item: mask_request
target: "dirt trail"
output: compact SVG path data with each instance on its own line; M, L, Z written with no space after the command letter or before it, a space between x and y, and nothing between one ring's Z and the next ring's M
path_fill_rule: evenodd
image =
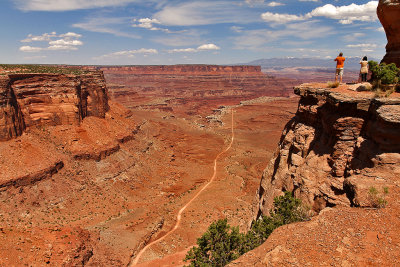
M141 257L146 251L148 249L155 244L161 241L177 230L179 226L181 221L181 217L183 213L186 209L202 192L206 190L206 189L214 180L216 176L217 170L217 162L221 155L227 152L231 148L234 141L234 110L232 107L231 112L231 139L230 143L227 148L218 154L214 160L214 171L212 176L208 183L205 184L194 196L194 197L189 200L178 212L175 226L168 232L164 235L157 239L151 242L144 247L130 263L128 266L133 266L137 265Z

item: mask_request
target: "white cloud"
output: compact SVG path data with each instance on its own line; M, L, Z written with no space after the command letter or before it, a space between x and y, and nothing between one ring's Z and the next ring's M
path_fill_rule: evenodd
M194 53L198 51L194 48L186 48L182 49L176 49L168 50L168 54L169 53Z
M136 56L134 55L141 54L145 56L145 55L154 54L158 54L158 52L156 49L152 49L140 48L142 49L134 50L130 50L120 51L104 55L94 58L97 59L114 58L125 57L132 58Z
M164 28L155 27L154 24L162 24L159 20L155 19L147 18L142 18L140 19L134 19L133 22L138 22L134 24L133 23L132 27L136 27L143 28L154 31L162 31L168 33L173 33L169 30Z
M83 36L74 32L70 32L63 34L57 35L56 31L51 33L45 33L41 35L36 36L29 34L27 38L20 41L24 43L31 42L44 42L48 43L48 47L43 47L21 46L19 49L20 51L25 52L38 52L46 50L77 50L78 46L82 46L84 42L77 40ZM55 39L60 38L62 39Z
M69 32L64 34L59 35L59 37L75 38L81 38L82 36L83 35L79 34L73 32Z
M375 48L378 46L375 44L370 44L366 43L364 44L353 44L347 45L347 47L352 48Z
M158 30L158 28L156 28L152 25L155 24L161 24L161 22L156 19L144 18L140 19L134 19L133 22L138 22L138 24L134 24L131 26L135 27L139 27L147 29L154 30L152 29Z
M19 49L20 51L25 52L39 52L43 50L43 48L39 47L23 46L22 45Z
M362 21L366 22L373 21L377 20L376 9L379 1L371 1L367 3L362 5L353 4L346 6L339 6L337 7L331 4L327 4L323 6L316 8L310 12L304 15L284 14L268 12L262 14L261 17L264 21L268 22L284 24L289 22L298 21L303 21L309 19L313 17L324 17L339 20L339 23L344 24L351 24L356 21ZM299 0L302 1L307 1L305 0Z
M111 17L93 17L91 18L87 18L84 22L78 23L73 24L72 26L78 28L88 31L100 33L106 33L114 35L120 37L126 37L136 39L140 39L141 37L135 34L131 33L124 32L115 28L121 25L125 25L130 23L131 18L127 17L109 18Z
M223 0L221 1L214 1L206 0L204 1L195 1L179 3L179 4L165 6L162 10L156 13L153 17L159 21L164 25L171 26L183 26L206 25L225 23L246 23L258 21L260 20L252 9L244 8L237 4L234 4L230 1Z
M278 2L276 2L272 1L274 2L269 2L267 5L267 6L272 7L281 6L285 5L285 4Z
M283 14L267 12L261 15L261 17L264 21L268 22L281 23L285 23L295 21L301 21L310 18L310 16L308 15L302 16L287 14Z
M380 27L376 29L376 31L383 32L385 32L384 28L382 27Z
M213 51L220 50L221 48L214 44L210 44L212 43L208 44L205 44L201 45L196 48L192 48L176 49L168 50L168 53L183 53L181 52L188 53L194 53L204 51L210 51L215 50Z
M378 45L376 44L367 43L363 43L361 44L351 44L346 46L346 47L351 48L357 49L358 50L362 50L360 51L371 53L369 52L374 52L377 47L378 49Z
M302 42L323 38L330 35L336 34L336 33L333 27L321 25L318 21L304 21L285 25L283 29L275 30L251 30L243 32L240 36L234 38L235 48L240 49L246 49L256 51L269 51L272 49L276 50L278 45L279 47L283 43L292 42L293 46L298 46ZM267 46L270 44L274 44L272 48ZM308 43L308 47L312 45L312 43Z
M36 36L31 34L29 34L27 38L23 40L21 40L21 42L25 42L42 41L50 41L52 37L57 37L56 32L53 32L49 33L45 33L41 35Z
M201 51L208 50L220 50L220 47L219 47L214 44L205 44L200 46L196 49Z
M49 45L54 45L71 46L77 46L84 45L82 44L84 43L79 40L75 40L61 39L57 39L59 40L51 41L50 40Z
M43 50L78 50L78 48L74 46L68 45L52 45L47 48Z
M312 17L320 16L329 18L339 20L339 23L344 24L350 24L356 21L375 21L377 18L376 12L378 1L371 1L362 5L358 5L353 3L347 6L339 6L337 7L330 4L325 5L321 7L315 9L309 13Z
M23 11L64 11L84 9L100 8L112 6L121 6L126 4L140 1L136 0L13 0L17 8Z
M230 29L234 32L239 33L243 32L243 27L236 26L232 26Z

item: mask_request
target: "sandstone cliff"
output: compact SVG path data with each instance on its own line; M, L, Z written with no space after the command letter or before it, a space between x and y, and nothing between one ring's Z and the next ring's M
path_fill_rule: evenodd
M400 0L379 0L377 11L378 16L385 30L388 42L386 49L386 54L382 61L386 63L395 63L400 68Z
M0 141L7 140L11 138L21 135L25 127L24 122L22 116L21 110L16 99L14 92L11 87L10 79L7 77L0 76Z
M21 135L25 128L34 126L57 125L79 125L83 118L90 116L100 117L104 118L105 114L109 110L108 104L107 89L102 72L90 72L88 73L79 75L49 74L11 74L0 77L0 141L8 140Z
M273 203L273 198L285 191L293 191L296 197L303 199L314 211L318 212L324 208L340 205L368 206L367 191L372 186L379 188L396 182L400 173L400 99L397 93L388 98L375 98L373 93L355 93L343 88L332 90L326 89L320 84L304 84L295 88L295 93L301 97L296 115L285 127L277 150L273 158L264 172L258 193L255 215L267 214Z

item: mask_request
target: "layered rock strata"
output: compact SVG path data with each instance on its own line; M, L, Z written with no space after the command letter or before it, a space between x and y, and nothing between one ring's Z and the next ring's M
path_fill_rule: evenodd
M21 135L25 127L22 115L21 110L16 99L14 92L11 88L10 78L6 77L0 76L0 141L7 140L15 137Z
M388 42L386 48L386 54L382 61L386 63L395 63L400 68L400 0L380 0L378 5L377 12L379 18L385 30Z
M148 97L153 100L157 98L166 98L166 102L156 107L158 109L167 111L171 111L171 108L178 107L190 103L200 103L205 101L206 104L215 103L215 105L238 103L243 100L251 99L263 96L288 96L292 95L292 87L299 82L285 78L279 79L267 75L261 72L260 66L228 66L206 65L179 65L161 66L136 66L114 67L101 67L100 70L104 71L107 82L109 83L110 97L123 104L128 107L132 107L140 104L140 99ZM192 112L198 113L197 109Z
M34 126L57 125L79 125L83 118L88 116L92 116L104 118L105 114L109 110L106 84L102 72L91 72L91 73L79 75L43 74L11 74L0 77L0 141L8 140L21 135L24 129Z
M189 75L198 74L207 74L211 75L226 74L240 74L244 76L252 73L255 74L261 74L261 66L253 66L243 65L233 66L211 65L148 65L144 66L136 66L114 67L100 67L106 73L131 74L131 73L142 74L185 74Z
M372 186L381 187L395 182L400 173L400 101L400 97L382 98L375 98L373 93L355 93L344 90L334 91L310 84L305 84L295 88L295 93L301 97L296 115L285 127L277 150L274 157L264 172L258 192L255 216L266 215L273 204L273 198L279 195L284 191L292 191L316 212L328 206L345 205L368 206L367 191Z

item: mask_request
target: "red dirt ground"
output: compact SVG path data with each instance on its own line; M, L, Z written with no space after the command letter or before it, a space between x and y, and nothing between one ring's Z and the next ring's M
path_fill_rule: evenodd
M0 143L1 174L23 177L51 167L54 162L62 161L64 166L51 177L44 177L39 181L33 180L23 186L2 188L0 192L0 242L5 245L0 247L0 266L25 265L74 265L81 261L93 266L104 265L122 266L129 263L132 257L147 241L155 239L173 227L178 211L213 174L213 159L228 145L230 138L230 113L210 114L213 107L196 109L195 115L188 115L183 105L177 113L155 110L144 110L140 108L129 111L115 104L111 104L111 110L104 119L87 118L80 127L60 126L30 129L20 137L14 140ZM293 115L297 105L297 98L279 98L271 101L243 105L235 108L235 141L230 151L222 156L218 163L217 175L214 183L183 213L180 227L167 238L144 253L141 262L173 255L165 261L174 265L184 257L185 252L207 228L212 221L227 216L231 223L245 228L251 216L251 204L262 172L275 148L284 125ZM206 115L210 115L224 123L207 122Z

